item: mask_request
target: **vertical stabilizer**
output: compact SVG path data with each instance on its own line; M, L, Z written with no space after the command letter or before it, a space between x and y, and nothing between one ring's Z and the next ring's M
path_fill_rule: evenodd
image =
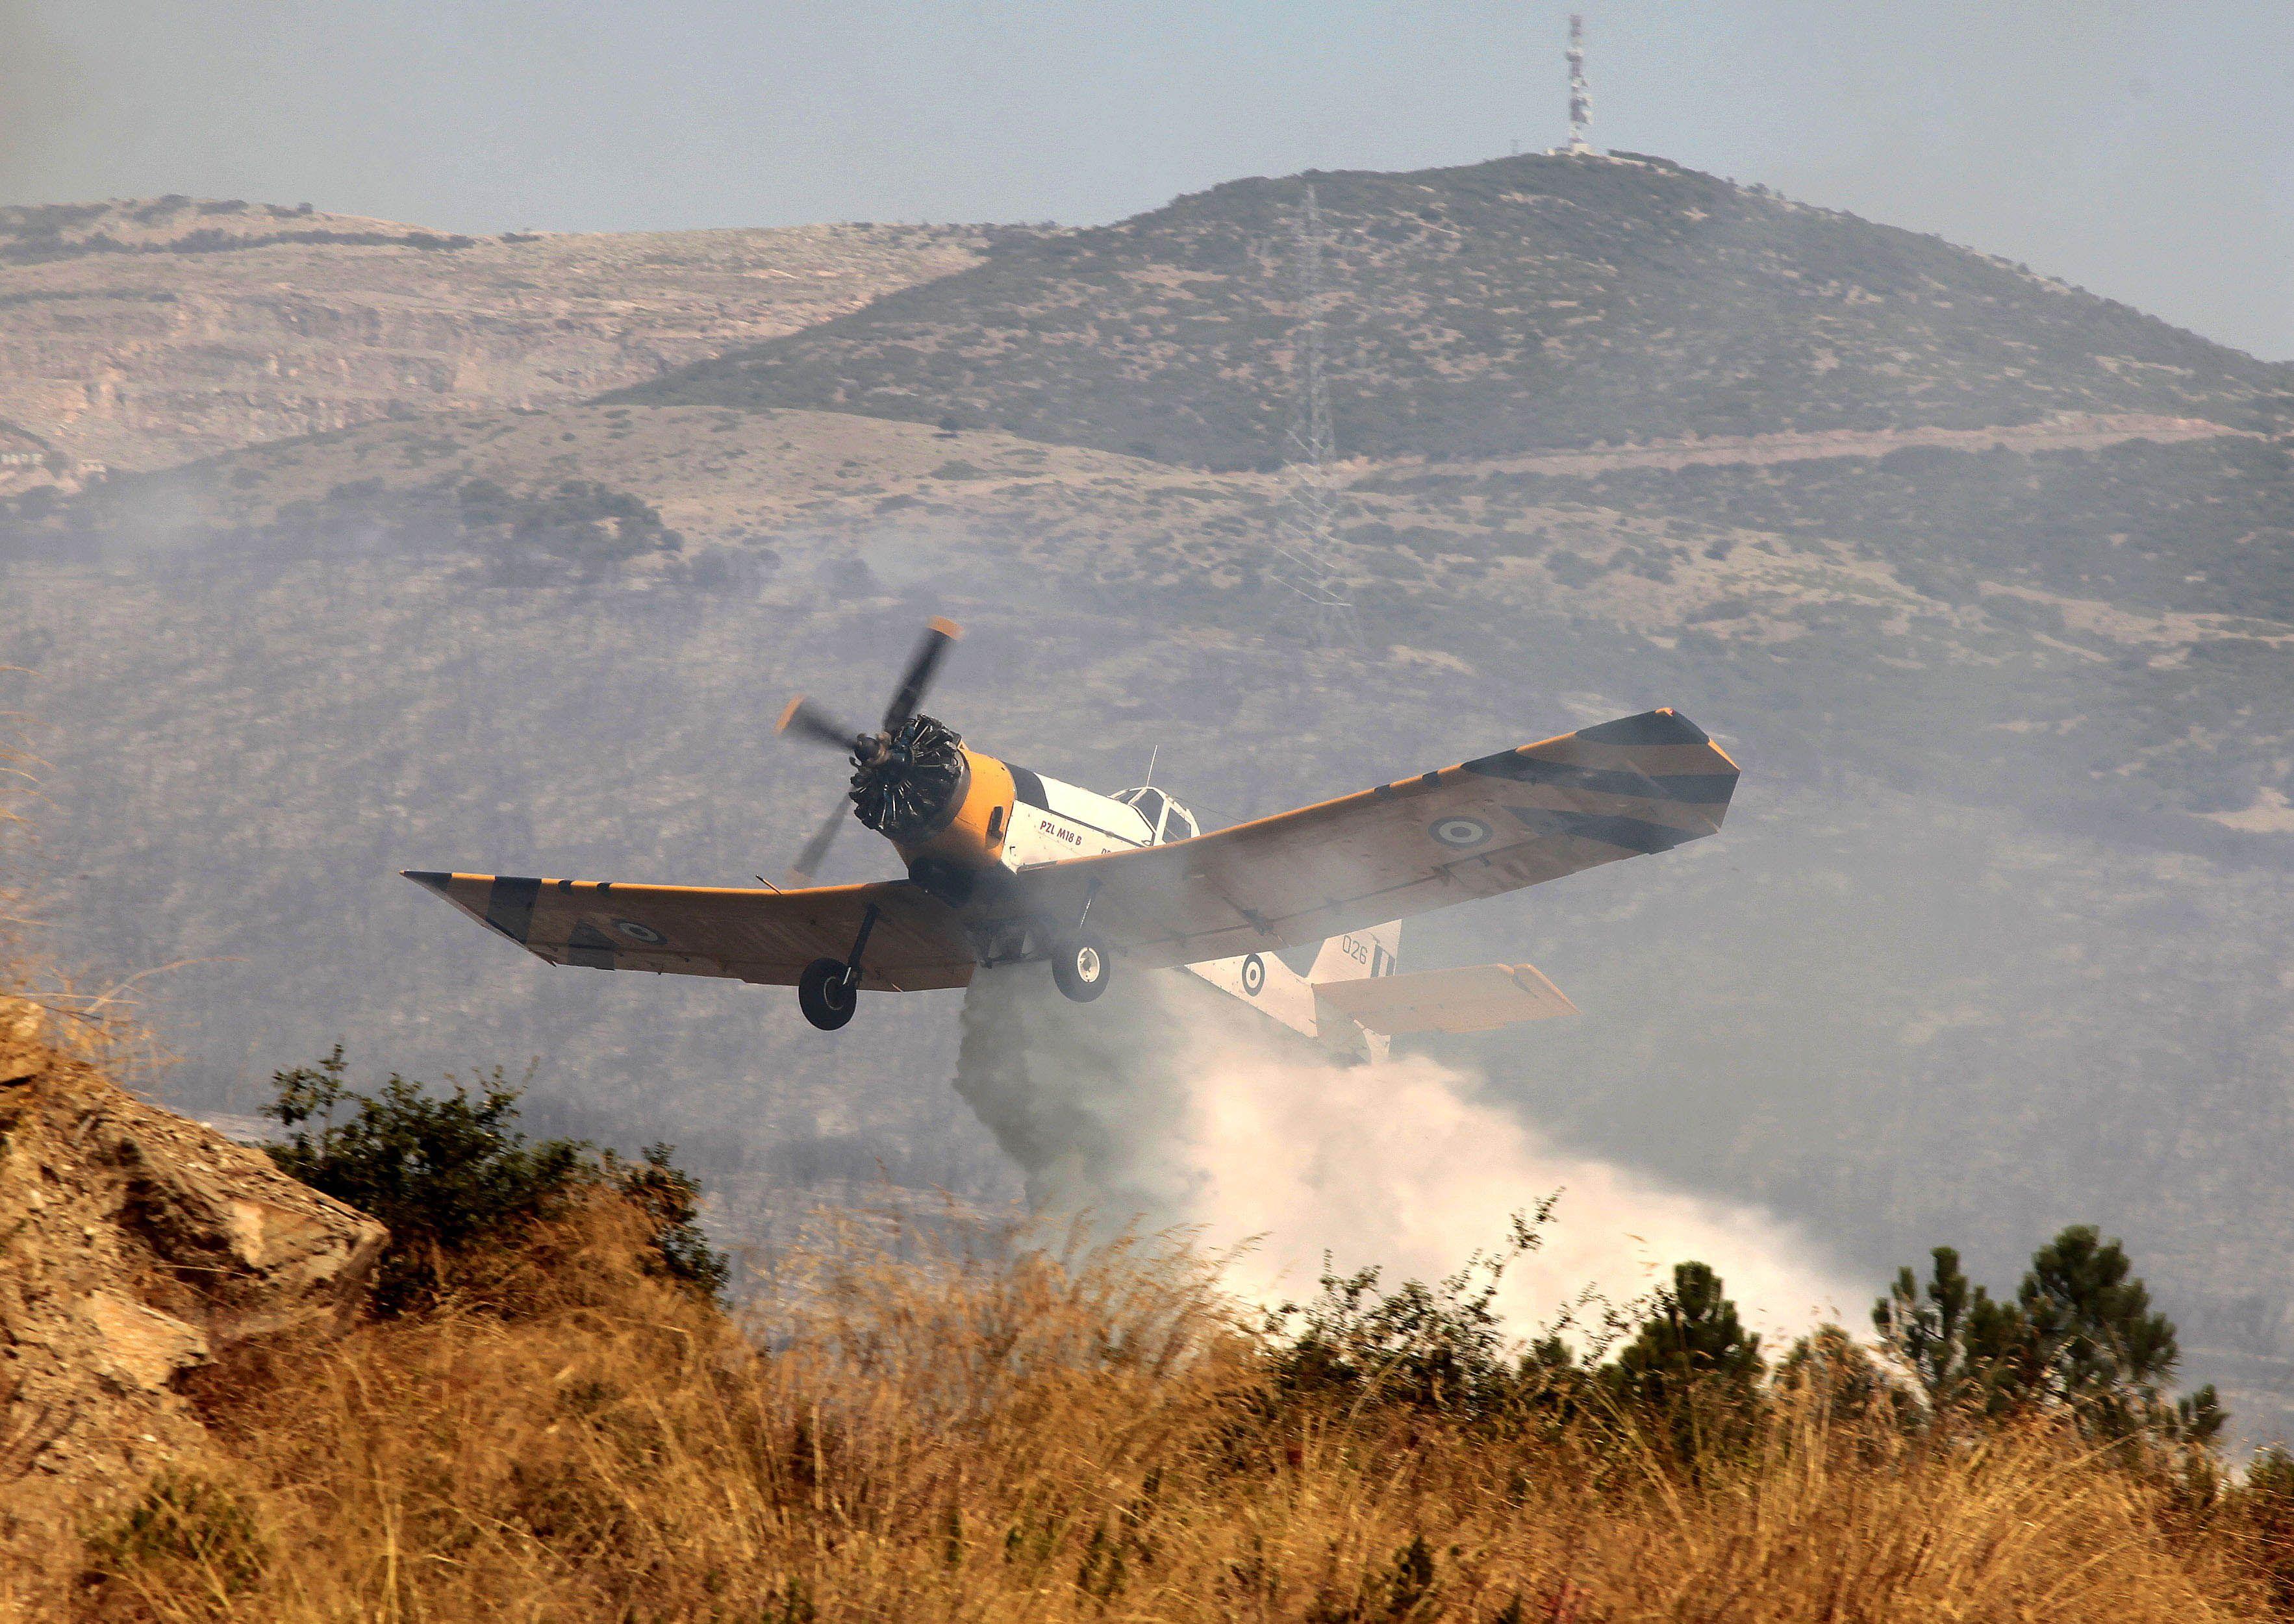
M1401 921L1392 921L1349 934L1327 938L1321 946L1307 972L1307 979L1316 985L1393 975L1397 968Z

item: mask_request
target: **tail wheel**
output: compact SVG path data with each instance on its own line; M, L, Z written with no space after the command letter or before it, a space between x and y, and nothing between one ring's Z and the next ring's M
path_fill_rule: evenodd
M1086 932L1062 939L1054 945L1051 959L1053 979L1060 991L1070 1000L1084 1003L1094 1000L1105 990L1111 973L1111 962L1105 946L1095 935Z
M834 1031L848 1025L856 1011L858 978L842 962L825 957L814 960L801 973L797 986L800 1008L809 1023L822 1030Z

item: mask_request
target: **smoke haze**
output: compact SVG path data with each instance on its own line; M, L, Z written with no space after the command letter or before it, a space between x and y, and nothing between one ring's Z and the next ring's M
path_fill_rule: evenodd
M37 15L32 0L0 0L0 108L6 111L0 118L0 205L20 201L16 194L37 171L40 160L56 145L64 118L85 85Z
M1103 1228L1188 1229L1215 1252L1245 1247L1228 1267L1231 1286L1265 1302L1312 1294L1326 1250L1338 1272L1379 1264L1388 1283L1441 1276L1504 1240L1509 1215L1563 1192L1538 1255L1509 1271L1498 1304L1518 1332L1549 1320L1589 1286L1615 1303L1645 1295L1677 1262L1698 1258L1718 1269L1753 1327L1777 1337L1851 1315L1863 1297L1798 1230L1756 1208L1693 1198L1611 1164L1567 1151L1516 1113L1487 1099L1474 1076L1423 1055L1346 1065L1181 973L1128 977L1087 1009L1065 1003L1037 966L982 972L965 998L956 1088L1025 1173L1030 1202L1050 1211L1088 1211Z

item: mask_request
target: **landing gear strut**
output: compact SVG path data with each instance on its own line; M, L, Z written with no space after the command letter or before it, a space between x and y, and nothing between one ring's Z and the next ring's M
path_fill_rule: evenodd
M801 974L797 986L801 1011L810 1024L824 1031L834 1031L849 1024L857 1010L857 994L862 979L861 956L878 915L878 908L873 904L867 907L848 958L842 962L824 956L810 962Z

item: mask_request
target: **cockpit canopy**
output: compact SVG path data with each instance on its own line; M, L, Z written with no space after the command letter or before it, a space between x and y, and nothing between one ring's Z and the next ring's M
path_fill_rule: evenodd
M1151 843L1160 844L1196 837L1200 828L1192 814L1158 787L1142 786L1124 791L1112 798L1135 809L1151 830Z

